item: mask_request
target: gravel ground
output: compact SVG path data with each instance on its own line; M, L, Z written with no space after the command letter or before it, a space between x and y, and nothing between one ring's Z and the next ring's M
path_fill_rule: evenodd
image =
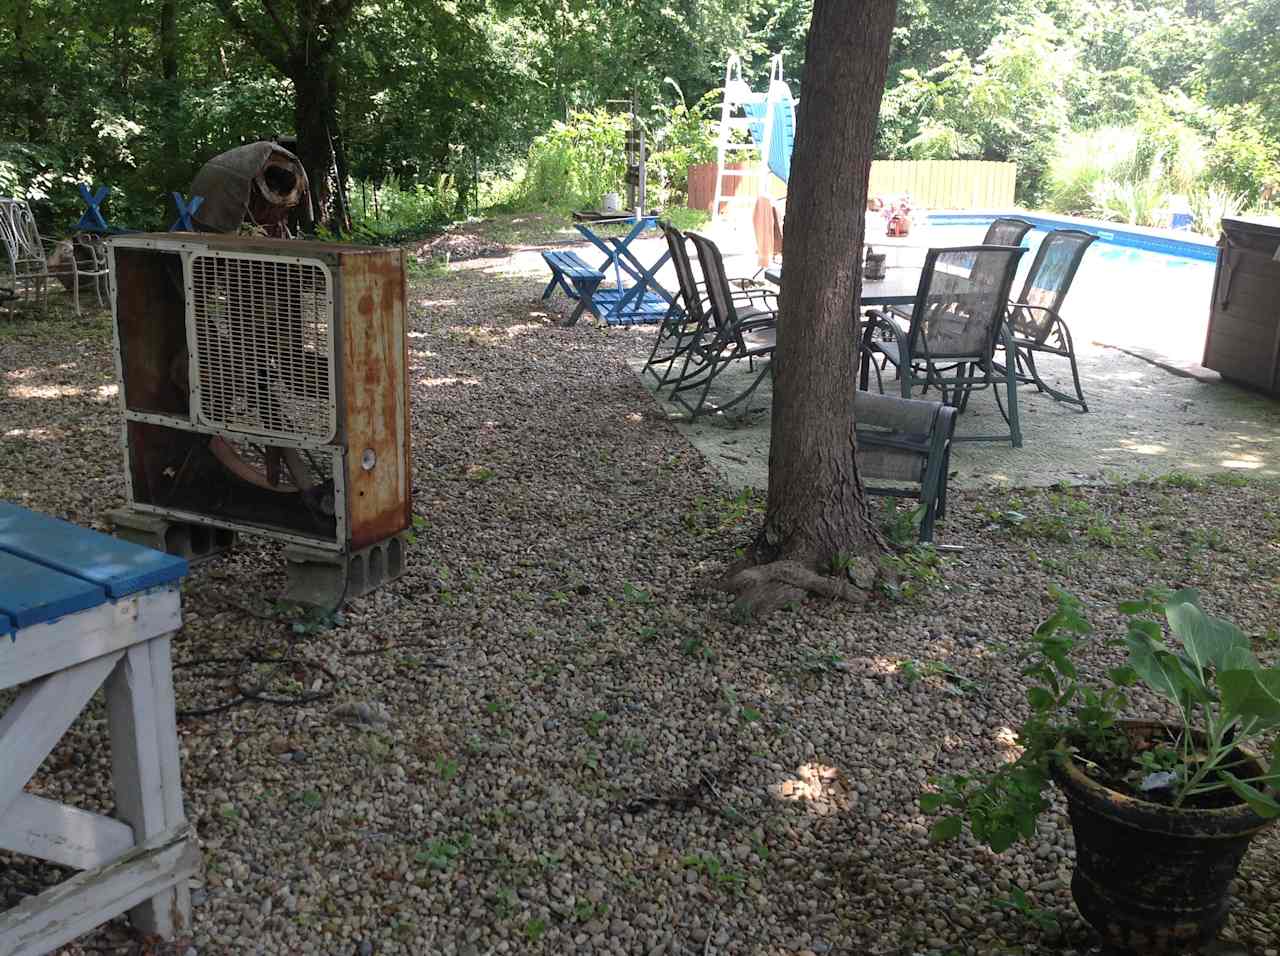
M1016 648L1050 607L1049 587L1063 584L1089 602L1100 630L1115 631L1114 604L1154 583L1201 586L1211 609L1231 615L1273 660L1280 589L1280 498L1267 478L1186 476L1092 487L957 490L945 536L966 546L913 579L913 597L856 608L812 602L751 627L730 620L727 597L702 587L758 522L759 497L737 494L678 432L627 367L643 340L585 325L562 331L539 298L543 275L505 260L476 260L412 283L415 510L422 520L405 578L349 605L338 620L300 616L269 602L284 584L278 546L248 541L231 557L193 570L184 587L185 626L175 641L178 708L191 711L234 699L236 679L317 698L294 706L248 705L180 721L187 802L205 853L191 937L173 952L209 954L576 953L668 954L976 954L1089 953L1089 935L1069 902L1071 835L1057 795L1034 843L999 857L967 842L931 847L915 798L930 775L999 762L1024 708ZM0 496L89 525L122 500L116 402L106 317L0 323ZM1253 956L1280 954L1280 841L1274 828L1245 859L1225 937ZM92 809L110 806L103 715L91 709L53 754L31 788ZM0 853L0 906L66 874ZM63 950L67 954L148 952L118 922ZM1017 884L1061 924L1056 931L993 904ZM288 657L251 675L208 658ZM1085 665L1097 671L1112 662L1100 650Z

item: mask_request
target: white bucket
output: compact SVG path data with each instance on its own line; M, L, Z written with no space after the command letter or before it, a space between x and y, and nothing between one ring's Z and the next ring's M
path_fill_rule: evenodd
M618 212L621 208L620 194L613 192L604 194L602 198L602 209L606 212Z

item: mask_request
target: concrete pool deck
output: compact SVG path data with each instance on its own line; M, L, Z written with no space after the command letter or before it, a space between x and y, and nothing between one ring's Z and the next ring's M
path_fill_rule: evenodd
M1016 450L1006 442L960 442L953 453L952 482L959 488L1050 486L1060 482L1091 484L1156 477L1173 473L1204 475L1223 472L1270 477L1280 476L1280 402L1221 381L1216 374L1199 367L1208 310L1208 290L1203 305L1191 304L1179 319L1155 310L1122 314L1068 300L1065 314L1074 336L1089 413L1060 404L1027 385L1017 391L1025 446ZM682 410L660 397L656 399L676 428L722 473L729 487L767 487L771 391L767 378L751 399L752 414L744 421L717 415L689 423ZM989 389L975 394L959 423L958 434L996 434L1005 428ZM724 250L729 275L750 275L757 270L750 236L719 229L713 234ZM629 338L630 361L637 374L652 344L654 326L609 329L609 335ZM545 266L536 250L527 250L501 262L500 271L546 276ZM1047 359L1040 363L1047 382L1070 383L1066 361ZM644 262L652 261L666 247L660 238L644 238L632 246ZM732 395L747 372L724 374L715 393ZM547 303L553 312L568 313L567 299L558 294ZM669 264L658 275L669 290L677 285ZM592 262L599 256L585 244L573 247ZM644 383L652 392L653 378L646 375Z
M1200 476L1221 472L1273 477L1280 476L1280 403L1224 383L1207 383L1175 374L1121 351L1091 346L1078 355L1089 412L1085 414L1026 387L1017 390L1024 445L1016 450L1007 442L957 442L952 453L952 486L963 488L1051 486L1058 483L1095 484L1156 477L1177 472ZM767 487L771 391L767 378L751 399L752 414L744 421L727 416L707 416L690 423L680 408L662 398L657 399L679 431L723 474L730 487ZM1006 430L990 390L975 393L958 424L957 434L997 434ZM712 395L732 396L745 379L746 372L726 372ZM1063 362L1061 368L1041 366L1048 382L1070 376ZM639 356L632 364L638 370L645 357ZM645 384L652 392L653 378L647 375Z

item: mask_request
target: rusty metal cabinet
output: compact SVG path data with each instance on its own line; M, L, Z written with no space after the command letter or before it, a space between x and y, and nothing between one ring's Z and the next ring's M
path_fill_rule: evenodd
M1280 396L1280 220L1274 218L1223 219L1203 364L1208 368L1218 371L1224 378Z
M109 240L114 325L123 422L128 513L115 516L117 524L144 533L158 520L268 536L289 543L290 571L314 582L316 566L327 568L334 600L356 595L398 575L403 568L403 535L411 526L410 418L408 405L406 276L402 249L215 235L120 235Z

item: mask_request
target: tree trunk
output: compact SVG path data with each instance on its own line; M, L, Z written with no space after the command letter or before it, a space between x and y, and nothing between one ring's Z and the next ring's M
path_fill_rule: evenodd
M353 227L350 197L347 190L350 179L350 169L345 151L344 136L335 128L332 135L332 140L334 147L334 157L336 177L341 204L341 226L344 232L350 233Z
M764 529L747 560L758 568L738 567L725 584L740 595L739 611L761 614L810 590L850 598L848 584L812 572L849 567L856 590L865 594L875 579L876 559L886 547L868 511L856 463L853 403L856 381L858 334L857 305L869 175L897 0L815 0L807 44L796 138L787 198L786 266L779 300L767 511Z
M162 79L172 81L178 78L178 46L176 10L178 0L161 0L159 19L158 49L160 60Z
M310 62L297 62L290 71L295 93L295 130L297 138L297 154L306 170L310 184L310 209L303 212L302 220L305 228L314 228L316 224L329 222L332 212L331 182L333 171L333 154L329 140L329 130L336 129L337 79L333 63L318 63L313 56Z

